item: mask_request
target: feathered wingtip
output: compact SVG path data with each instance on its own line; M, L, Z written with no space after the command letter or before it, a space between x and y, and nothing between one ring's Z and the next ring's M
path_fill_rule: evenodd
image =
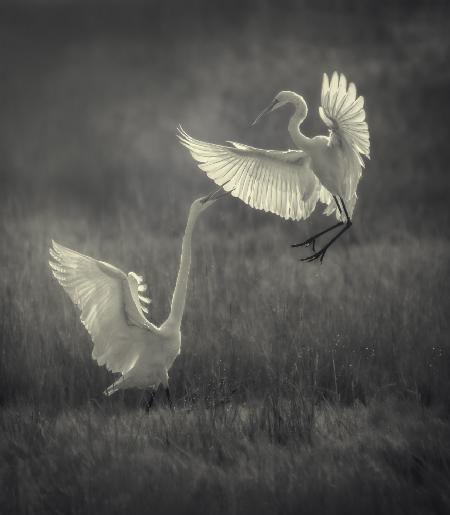
M365 119L364 100L364 96L358 96L356 87L353 82L348 82L344 74L334 71L330 79L326 73L323 74L321 97L321 105L319 108L319 114L325 124L332 131L338 133L341 138L345 138L354 150L358 153L368 157L370 156L370 138L367 123Z
M64 279L62 275L65 271L64 267L62 266L62 262L60 254L58 251L58 245L53 239L51 241L52 246L49 247L49 254L51 259L48 262L52 275L60 282Z
M177 137L180 138L184 137L188 137L188 135L182 127L181 124L178 124L177 129Z
M182 145L190 150L190 143L192 139L185 131L180 124L177 127L177 131L176 135L179 141Z
M51 246L49 248L49 253L50 255L55 261L60 262L61 259L59 254L58 251L58 245L52 238L51 242Z
M140 301L139 306L144 313L148 314L148 306L151 302L151 299L144 295L148 288L144 282L144 278L134 272L128 272L128 278L129 282L132 281L133 286L129 285L132 289L136 288L137 298L138 299L134 299Z

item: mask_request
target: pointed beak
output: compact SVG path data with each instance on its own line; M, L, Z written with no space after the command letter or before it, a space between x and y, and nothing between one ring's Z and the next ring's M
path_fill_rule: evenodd
M208 195L203 198L201 202L204 204L208 202L212 203L221 198L231 193L232 192L223 191L221 187L216 190L215 190Z
M268 106L259 114L251 125L252 126L253 126L265 115L272 111L274 106L275 106L278 101L275 98L269 106Z

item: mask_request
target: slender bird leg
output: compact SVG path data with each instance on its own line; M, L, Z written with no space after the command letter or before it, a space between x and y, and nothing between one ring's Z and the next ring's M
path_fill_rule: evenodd
M338 227L343 225L344 223L343 221L339 221L339 222L324 230L314 235L303 242L296 244L292 244L291 247L294 248L302 246L309 247L311 244L314 253L316 251L315 247L316 239L324 234L325 234ZM333 196L340 214L342 215L342 210L336 197L337 196Z
M167 386L165 389L167 400L169 404L171 410L173 410L174 409L169 387Z
M342 210L340 205L338 201L336 196L334 194L333 197L337 206L339 212L341 216L342 214ZM345 212L348 220L348 218L349 218L345 207L343 201L341 197L339 197L344 207Z
M323 259L328 248L345 232L352 226L352 223L342 197L339 197L340 199L345 213L346 219L345 225L342 230L337 233L324 247L310 256L309 256L300 260L303 261L311 262L319 259L322 264Z
M155 390L151 390L146 403L145 408L145 409L148 414L153 404L154 399L156 394Z

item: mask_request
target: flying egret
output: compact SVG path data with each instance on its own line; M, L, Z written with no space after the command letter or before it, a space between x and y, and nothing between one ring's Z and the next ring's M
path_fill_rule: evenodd
M319 115L329 130L329 136L320 135L310 138L301 132L300 126L307 116L307 105L302 96L290 91L281 91L256 119L253 125L266 114L292 103L295 109L288 126L289 134L299 150L265 150L230 141L231 146L213 144L192 138L179 126L178 131L179 140L188 149L200 168L217 184L252 207L274 213L286 219L301 220L309 217L319 201L327 205L324 212L328 215L334 214L339 222L292 247L311 246L314 253L301 261L313 261L319 259L321 263L328 248L352 225L351 218L357 198L356 190L364 165L362 156L369 158L370 146L368 126L365 120L364 101L362 96L358 97L354 83L348 83L344 75L334 72L330 81L326 73L323 77ZM316 239L339 226L344 227L316 253Z
M191 240L194 227L199 215L214 203L220 196L217 191L207 196L196 200L191 205L183 239L179 270L172 298L170 314L165 322L159 328L144 317L148 310L146 306L152 302L143 295L147 287L143 282L143 278L133 272L126 274L119 269L105 262L97 260L69 249L53 241L49 250L52 260L48 261L54 276L80 310L80 318L90 335L94 344L92 355L99 365L106 365L107 369L122 376L103 392L107 397L119 390L136 387L142 389L152 388L151 396L147 404L147 410L151 406L156 390L160 384L164 386L169 404L172 405L168 383L168 371L180 352L181 344L181 333L180 328L185 305L186 295L191 259Z

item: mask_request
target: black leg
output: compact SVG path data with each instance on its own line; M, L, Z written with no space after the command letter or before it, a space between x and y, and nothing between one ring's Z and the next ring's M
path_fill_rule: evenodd
M342 214L342 210L340 205L338 201L336 196L334 194L333 197L337 206L338 210L340 214L341 216ZM338 197L342 200L340 201L343 202L341 197ZM348 216L347 217L348 219Z
M315 252L315 243L317 238L344 224L344 222L340 221L339 222L328 228L314 235L301 243L290 245L294 248L302 246L308 247L312 245L313 252ZM342 215L342 210L336 197L337 196L333 196L334 199L340 214Z
M171 409L174 410L172 401L169 387L166 387L165 389L167 400Z
M311 262L319 259L322 264L322 262L326 252L331 245L345 232L352 226L352 223L342 197L339 197L341 201L344 212L346 217L346 221L345 225L342 230L337 233L324 247L310 256L306 258L301 259L301 261L306 261ZM335 202L339 205L336 199L335 197ZM342 213L341 209L340 211L341 215Z

